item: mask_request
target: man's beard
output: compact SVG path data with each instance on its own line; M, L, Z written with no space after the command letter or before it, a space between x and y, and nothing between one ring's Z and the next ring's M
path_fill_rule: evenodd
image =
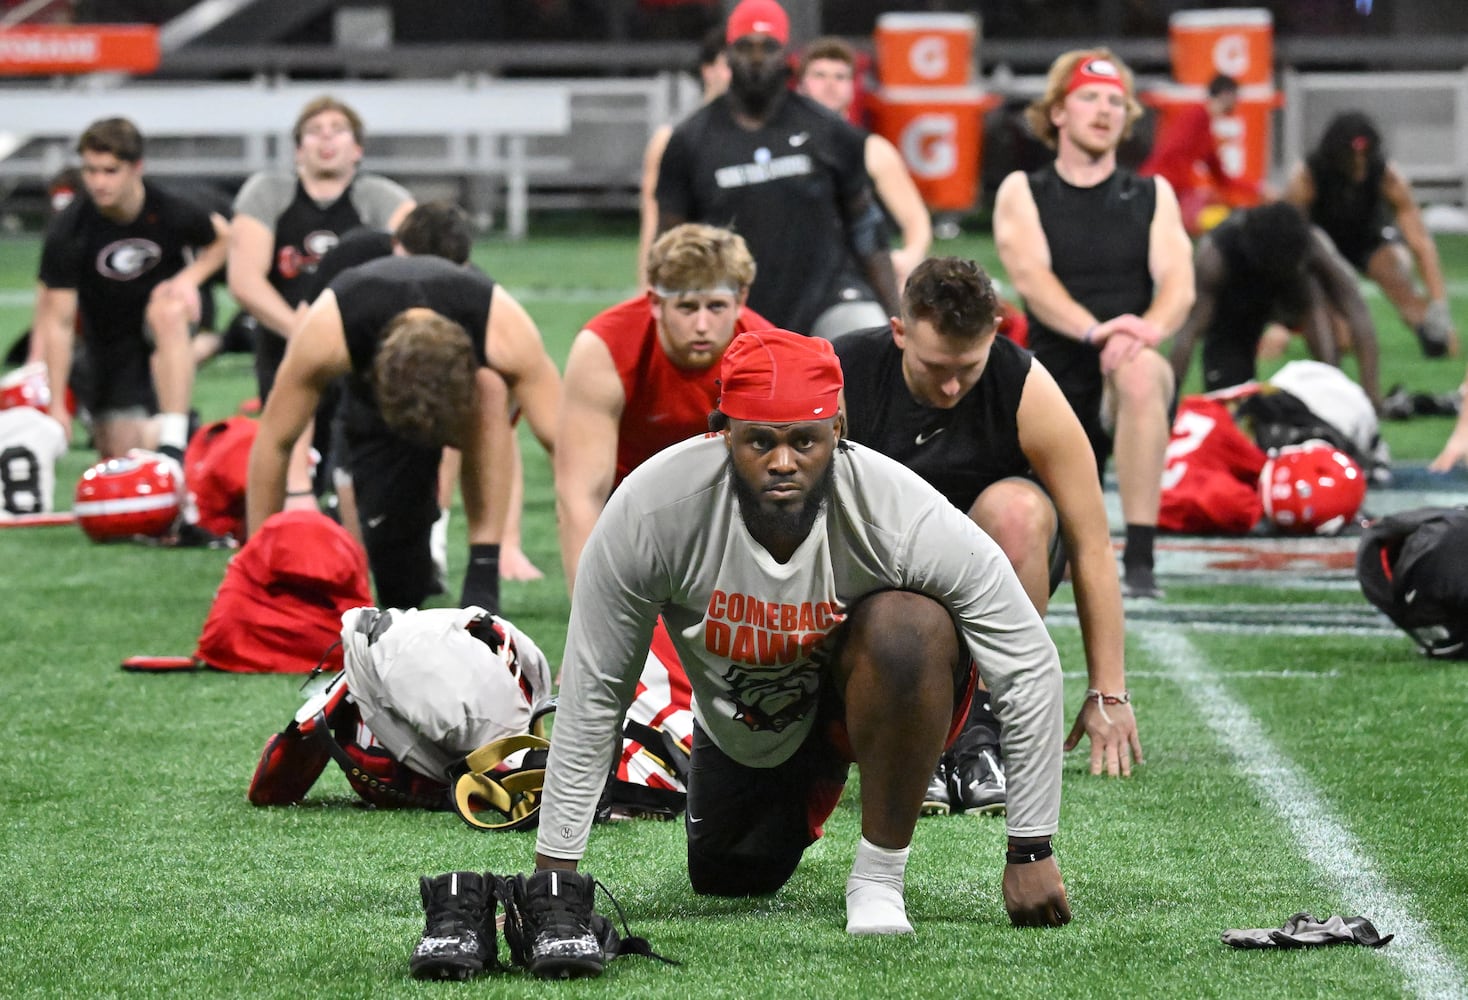
M804 540L810 533L821 511L830 497L834 495L834 461L828 462L826 470L814 484L799 508L782 507L771 510L762 505L760 492L749 485L738 473L730 456L726 463L726 473L733 486L743 519L750 534L757 539L772 538L797 539Z
M754 73L741 64L731 66L731 75L729 91L731 97L739 108L753 117L762 118L775 102L776 98L786 90L786 77L788 71L783 62L767 63L764 72Z

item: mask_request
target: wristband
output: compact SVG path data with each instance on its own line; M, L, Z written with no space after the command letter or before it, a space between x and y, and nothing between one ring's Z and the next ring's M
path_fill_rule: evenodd
M1103 720L1109 724L1111 720L1105 711L1105 707L1131 703L1129 691L1124 690L1119 694L1107 694L1093 688L1088 688L1085 694L1085 700L1095 702Z
M1053 856L1053 848L1050 841L1039 844L1023 845L1009 844L1006 854L1006 864L1028 864Z
M297 498L315 495L312 489L305 489L303 490L287 490L284 495L288 498Z
M1085 330L1081 338L1081 342L1088 345L1092 344L1095 333L1099 327L1099 323L1093 323Z

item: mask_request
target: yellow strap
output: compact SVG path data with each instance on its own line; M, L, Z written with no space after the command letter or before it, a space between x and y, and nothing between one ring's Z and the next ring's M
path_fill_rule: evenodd
M511 754L528 749L546 749L549 745L545 739L528 734L522 734L496 740L471 752L464 761L469 770L457 778L453 786L453 801L456 812L468 824L478 829L497 830L514 827L535 813L540 805L540 791L544 781L544 768L536 768L496 775L493 769ZM471 803L476 798L505 819L500 822L484 822Z

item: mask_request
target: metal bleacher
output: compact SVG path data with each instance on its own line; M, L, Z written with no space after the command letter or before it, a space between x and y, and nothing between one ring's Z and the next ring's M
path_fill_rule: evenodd
M292 167L293 147L290 128L301 106L317 95L330 92L360 111L367 125L367 166L419 189L443 185L482 218L499 207L507 233L518 238L527 232L531 185L621 191L628 206L634 203L642 150L650 129L674 114L685 88L669 73L654 77L611 80L595 79L501 80L481 74L460 74L451 79L310 83L263 77L244 83L135 82L79 84L62 88L33 87L7 93L0 152L11 152L0 161L0 181L45 178L67 163L74 138L92 120L118 114L134 120L148 139L148 170L158 175L185 175L235 184L257 169Z
M149 80L108 75L0 82L0 197L22 186L33 192L73 157L74 138L87 123L110 114L136 119L148 140L148 168L153 174L196 177L232 187L256 169L290 167L294 150L289 131L300 106L321 93L333 93L358 109L367 125L366 167L403 181L420 197L455 196L484 224L496 223L514 237L527 233L530 208L635 207L643 147L654 128L691 110L700 99L695 81L674 68L692 62L694 43L605 44L585 42L281 45L238 37L247 27L332 6L316 0L210 0L163 27L164 61ZM1330 115L1350 107L1375 116L1389 151L1424 202L1468 205L1468 37L1357 39L1280 38L1276 51L1282 106L1276 117L1271 171L1276 180L1314 144ZM1009 97L1029 92L1056 51L1081 44L1079 39L983 39L984 85ZM1144 86L1167 83L1169 58L1164 38L1117 39L1114 48L1135 67ZM1351 63L1364 71L1338 72L1331 67Z

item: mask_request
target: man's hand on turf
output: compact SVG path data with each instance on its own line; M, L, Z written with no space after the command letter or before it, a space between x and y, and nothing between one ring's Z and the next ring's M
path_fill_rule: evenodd
M1071 912L1062 879L1055 858L1051 856L1036 861L1018 864L1008 863L1005 868L1002 883L1004 902L1012 923L1018 927L1045 926L1061 926L1071 921Z
M1143 758L1136 720L1130 704L1113 705L1102 707L1095 699L1087 698L1083 703L1072 728L1064 744L1064 750L1069 752L1077 746L1083 734L1089 737L1091 745L1090 770L1093 775L1130 776L1133 762L1140 764Z

